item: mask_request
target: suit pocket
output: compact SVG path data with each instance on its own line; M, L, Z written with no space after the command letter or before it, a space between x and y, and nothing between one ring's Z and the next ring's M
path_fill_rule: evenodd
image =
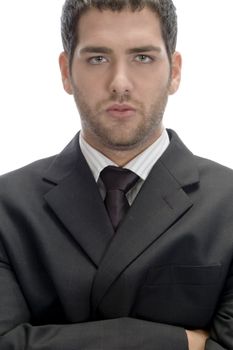
M215 264L213 265L203 266L175 265L157 266L149 269L145 282L138 295L134 310L137 316L152 320L158 322L166 323L193 328L206 327L211 320L214 312L219 295L220 286L221 264Z

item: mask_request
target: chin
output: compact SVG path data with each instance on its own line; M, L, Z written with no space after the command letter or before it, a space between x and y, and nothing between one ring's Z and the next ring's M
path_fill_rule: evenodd
M121 151L125 151L133 149L138 147L143 143L141 140L137 139L124 139L120 138L122 139L107 139L105 143L106 147L110 148L114 150Z

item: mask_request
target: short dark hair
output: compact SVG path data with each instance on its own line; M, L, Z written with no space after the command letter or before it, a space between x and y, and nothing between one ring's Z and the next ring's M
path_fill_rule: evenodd
M177 20L176 9L172 0L66 0L63 6L61 21L61 32L64 51L68 54L70 66L73 59L73 55L78 42L77 25L80 17L88 10L92 8L100 9L100 11L104 10L121 11L127 8L131 9L133 11L139 11L146 7L150 8L154 12L156 12L160 20L162 33L166 48L169 60L171 61L171 57L175 50L177 38Z

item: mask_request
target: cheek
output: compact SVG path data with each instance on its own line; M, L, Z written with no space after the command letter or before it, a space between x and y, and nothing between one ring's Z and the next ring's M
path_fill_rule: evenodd
M93 75L79 74L75 80L75 84L80 92L82 92L83 97L84 96L87 96L90 100L90 101L94 99L95 101L103 92L104 87L103 84L103 79L99 78L100 79L96 79Z
M139 76L137 76L137 85L143 96L145 96L145 94L151 94L155 96L159 95L161 91L165 91L168 88L170 79L170 75L168 70L163 71L155 70L147 70L149 69L145 70L143 74Z
M163 80L159 81L158 78L156 81L150 84L142 85L140 89L140 98L144 105L149 105L156 102L158 100L163 96L168 93L168 84L167 80L165 83Z

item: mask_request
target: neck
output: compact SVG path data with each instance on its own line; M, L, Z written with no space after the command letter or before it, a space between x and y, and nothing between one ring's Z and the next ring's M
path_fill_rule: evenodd
M108 158L112 161L117 165L121 167L125 166L128 163L137 156L145 150L157 140L161 135L163 131L163 127L161 127L153 137L152 137L145 142L142 143L134 147L130 148L124 148L120 149L120 148L109 147L104 145L97 142L93 142L93 140L88 138L83 132L82 135L86 142L91 146Z

